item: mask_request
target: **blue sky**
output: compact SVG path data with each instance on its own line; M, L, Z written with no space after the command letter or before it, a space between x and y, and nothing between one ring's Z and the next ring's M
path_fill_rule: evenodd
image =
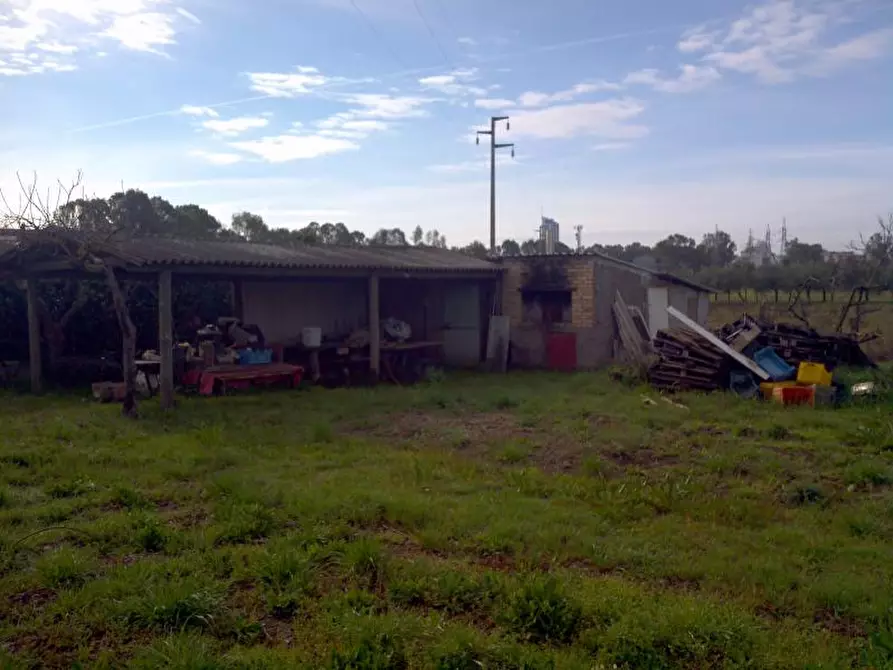
M582 225L586 243L653 242L675 231L697 237L719 225L742 243L750 227L758 234L786 217L790 234L840 248L875 225L876 216L893 210L893 4L887 0L626 0L527 0L55 0L0 0L0 188L15 195L16 174L36 172L45 188L82 170L85 192L104 196L123 186L206 207L225 222L243 208L261 214L273 225L302 226L311 220L341 222L370 233L383 226L438 228L453 245L488 237L488 151L472 139L491 114L510 114L512 126L499 140L517 143L516 160L502 156L498 165L498 237L530 238L542 212L561 221L563 241L572 242L574 225Z

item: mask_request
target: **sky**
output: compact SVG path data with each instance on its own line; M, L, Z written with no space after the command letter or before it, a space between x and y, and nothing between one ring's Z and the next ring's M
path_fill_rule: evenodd
M652 243L674 232L699 238L719 226L742 244L751 229L761 238L769 225L777 238L786 219L789 235L839 249L875 229L878 216L893 211L893 2L889 0L525 0L0 0L0 190L15 203L18 175L28 182L35 173L43 193L82 174L82 193L104 197L123 188L138 188L178 204L194 202L227 223L236 211L258 212L272 226L302 227L311 221L341 222L370 234L383 227L438 229L453 246L489 238L489 136L476 146L475 130L489 128L490 115L510 116L510 127L497 123L497 141L516 144L514 159L503 149L497 161L497 238L532 238L542 213L560 221L562 241L572 245L577 224L585 244Z

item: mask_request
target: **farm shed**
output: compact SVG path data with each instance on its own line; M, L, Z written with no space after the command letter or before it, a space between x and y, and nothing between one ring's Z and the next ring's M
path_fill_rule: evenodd
M323 335L341 335L361 326L370 328L369 370L378 375L381 361L380 321L391 316L411 324L413 336L442 342L442 361L449 365L477 365L483 357L487 324L497 289L500 266L455 252L425 247L345 246L332 245L285 247L237 241L206 241L153 237L122 237L91 241L91 248L115 266L119 280L138 280L157 283L159 296L169 297L173 280L195 277L232 281L236 317L259 326L271 343L297 339L305 326L321 327ZM0 276L25 280L32 289L41 279L87 275L46 236L4 230L0 254ZM172 392L169 343L173 340L169 299L159 299L159 350L162 355L162 401L169 402ZM29 290L30 369L33 388L41 388L41 348L33 289ZM76 243L79 234L65 231L56 234Z
M674 275L645 268L590 251L584 254L569 254L504 257L499 261L504 269L502 289L502 311L511 321L511 359L514 366L559 369L592 369L611 363L615 353L615 330L612 307L618 291L629 307L639 307L652 333L675 324L666 311L672 305L702 325L707 322L711 289Z

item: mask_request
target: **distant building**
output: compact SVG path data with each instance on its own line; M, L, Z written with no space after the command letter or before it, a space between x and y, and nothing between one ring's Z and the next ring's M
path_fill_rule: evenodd
M748 245L741 253L740 257L742 261L749 263L756 267L760 267L764 265L775 263L777 259L773 253L769 244L765 241L761 240L757 240Z
M556 247L560 239L559 226L558 222L553 219L545 217L541 217L540 236L541 247L544 254L554 254L556 251Z
M858 260L860 256L856 251L833 251L825 250L823 253L823 258L826 263L841 263L853 260Z

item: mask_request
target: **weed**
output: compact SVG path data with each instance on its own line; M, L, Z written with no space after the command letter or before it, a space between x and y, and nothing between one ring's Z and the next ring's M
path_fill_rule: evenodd
M92 565L82 552L64 548L52 552L38 560L36 567L42 585L52 589L81 587L91 573Z
M499 455L499 460L504 463L509 464L514 464L519 463L527 459L529 455L529 450L526 446L518 444L509 444L503 448Z
M387 566L385 557L378 542L367 538L361 538L355 542L348 544L345 550L344 559L344 565L351 577L364 588L373 589L380 585L385 577Z
M145 551L151 553L161 552L165 547L169 538L164 526L156 519L151 517L146 517L137 523L136 536L136 541L139 547Z
M856 462L847 467L844 474L845 480L850 486L858 488L866 488L883 486L887 486L893 483L893 469L884 462L873 459L864 459Z
M410 667L402 645L390 634L382 633L374 636L367 636L353 649L347 652L334 651L328 666L329 670L403 670Z
M227 543L245 543L265 538L271 533L275 526L275 520L272 510L258 503L251 504L239 504L228 507L224 514L224 522L216 540L218 544Z
M792 434L788 428L780 424L776 423L769 427L765 432L766 437L771 440L782 441L790 438Z
M137 657L127 666L136 670L153 670L157 668L164 668L168 670L228 670L234 666L221 660L218 652L210 643L208 639L194 634L179 634L159 641L140 652Z
M58 482L56 482L47 487L46 492L49 497L58 499L74 497L82 495L96 490L96 485L93 481L83 478Z
M113 494L110 501L114 504L118 505L127 509L141 509L147 507L149 503L139 492L132 488L127 486L120 486Z
M329 444L335 441L335 433L330 423L324 422L317 422L312 425L310 433L310 440L314 443Z
M525 580L521 587L514 594L504 615L507 626L528 641L539 643L548 642L568 643L576 636L582 625L582 608L579 603L565 593L560 581L552 576L534 576Z
M809 482L793 482L787 489L785 498L788 504L796 506L810 505L822 503L827 497L827 495L822 487L817 484Z
M168 632L184 631L189 628L208 628L212 626L220 608L222 597L215 589L204 587L191 580L180 582L164 582L149 587L144 595L131 605L128 620L131 624L141 627L155 627Z

